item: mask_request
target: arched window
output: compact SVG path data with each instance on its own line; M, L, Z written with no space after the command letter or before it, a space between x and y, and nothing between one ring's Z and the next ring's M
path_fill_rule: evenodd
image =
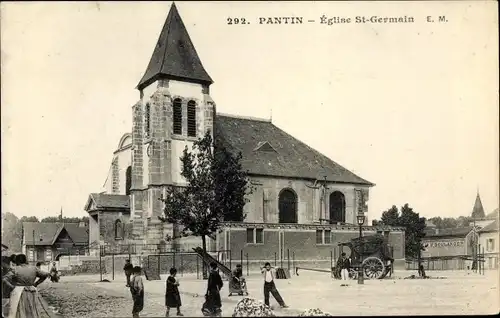
M150 124L151 120L150 103L148 103L150 102L146 103L145 112L145 131L146 137L149 137L150 135L151 128Z
M196 102L192 100L188 102L187 107L187 132L189 137L196 137Z
M345 222L346 215L345 198L344 194L343 193L339 191L334 191L336 192L331 193L329 199L330 222L330 223Z
M297 223L297 197L295 193L290 189L283 189L279 195L279 223Z
M132 170L130 165L126 170L126 182L125 189L126 195L130 195L131 191L132 177Z
M182 133L182 103L181 99L175 99L173 102L173 134L181 135Z
M114 229L115 235L115 239L123 239L123 228L122 223L118 218L115 222Z

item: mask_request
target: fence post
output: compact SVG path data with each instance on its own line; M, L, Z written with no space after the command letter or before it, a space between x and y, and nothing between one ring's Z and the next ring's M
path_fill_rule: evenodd
M158 274L160 277L161 271L161 267L160 258L161 258L159 253L157 254L158 258L157 256L158 270Z
M295 261L295 252L293 252L292 255L292 266L293 274L295 275L296 270Z
M114 280L115 273L114 254L114 250L112 253L112 280Z
M332 270L333 266L333 252L331 249L330 254L330 261L331 259L330 266L330 270Z
M291 250L287 249L287 263L288 271L290 271L290 251Z
M99 246L99 261L100 277L100 278L101 283L103 279L102 278L102 253L103 247L101 246Z
M247 276L249 276L249 256L247 252L246 254L246 264Z
M231 250L229 250L229 267L231 270L232 266L232 259Z
M183 277L183 255L181 252L180 257L180 265L181 277Z
M276 268L277 264L277 254L275 251L274 256L274 265Z
M199 279L199 257L196 253L196 265L197 279Z
M177 251L175 249L173 252L173 266L175 269L176 265L176 255Z
M131 259L131 245L129 242L128 247L128 257L130 261Z
M243 263L243 250L240 250L240 264L242 267Z
M484 247L482 247L482 260L481 258L482 262L481 261L482 265L482 274L485 275L485 269L486 261L485 256Z

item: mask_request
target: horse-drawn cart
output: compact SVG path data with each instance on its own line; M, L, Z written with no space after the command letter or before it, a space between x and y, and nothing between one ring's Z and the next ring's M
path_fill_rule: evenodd
M372 279L382 279L393 272L393 259L388 245L385 239L382 235L376 234L378 235L365 236L361 238L352 239L351 241L338 244L342 252L342 247L347 246L351 252L351 268L349 274L350 278L355 279L357 278L359 272L359 268L362 267L365 278ZM339 266L336 266L332 269L334 278L341 279Z

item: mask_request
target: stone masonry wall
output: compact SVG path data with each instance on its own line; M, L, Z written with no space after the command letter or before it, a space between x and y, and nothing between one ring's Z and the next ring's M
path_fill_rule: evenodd
M115 157L112 162L112 193L114 194L118 194L120 189L119 167L118 158L119 157Z
M111 245L116 244L120 244L127 240L126 239L130 237L132 233L132 224L129 222L130 218L129 214L124 214L120 212L111 212L108 211L104 212L99 212L99 225L100 241ZM121 225L123 229L123 234L122 239L115 239L115 223L117 220L121 220Z
M254 188L254 192L248 196L250 202L245 205L244 211L247 215L246 222L279 223L279 211L278 204L280 192L286 188L292 189L296 193L298 201L297 214L298 212L298 223L311 223L319 221L320 218L329 219L329 197L333 192L338 191L342 193L345 197L346 215L346 223L356 224L357 204L355 193L355 189L362 189L368 198L368 188L362 188L352 185L328 184L326 199L326 214L324 204L321 200L321 189L315 189L308 187L313 185L312 181L282 178L262 177L251 177L252 184Z

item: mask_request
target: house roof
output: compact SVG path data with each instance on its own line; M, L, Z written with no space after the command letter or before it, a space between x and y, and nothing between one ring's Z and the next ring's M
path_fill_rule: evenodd
M130 210L130 199L128 195L105 194L101 193L91 193L87 201L85 208L86 211L89 211L91 207L91 203L93 202L96 209L115 209Z
M487 215L486 215L485 219L492 219L496 220L498 219L500 215L499 208L496 208L496 209L492 211L492 212Z
M464 237L468 235L471 231L473 229L472 225L467 227L456 228L438 229L440 230L432 229L428 229L425 231L426 235L425 238L430 238L457 237Z
M242 152L242 166L249 174L281 177L287 177L323 180L325 175L328 181L334 182L360 184L373 186L374 184L358 176L309 146L274 125L268 120L245 118L228 115L217 114L214 131L216 140L223 143L228 150L234 153ZM267 149L262 149L265 143Z
M155 80L163 76L167 78L180 78L186 80L190 80L204 84L211 84L213 81L204 68L193 44L176 7L175 3L173 3L168 14L167 18L163 27L149 63L144 74L137 87L140 91Z
M79 227L79 223L61 223L39 222L23 222L23 241L28 245L38 245L53 245L64 228L75 244L84 244L88 243L88 227Z
M476 219L480 219L485 217L485 213L484 210L480 197L479 193L478 191L475 201L471 215L471 217Z
M482 228L483 229L479 230L479 233L498 232L499 230L499 225L498 220L495 220L495 221Z

